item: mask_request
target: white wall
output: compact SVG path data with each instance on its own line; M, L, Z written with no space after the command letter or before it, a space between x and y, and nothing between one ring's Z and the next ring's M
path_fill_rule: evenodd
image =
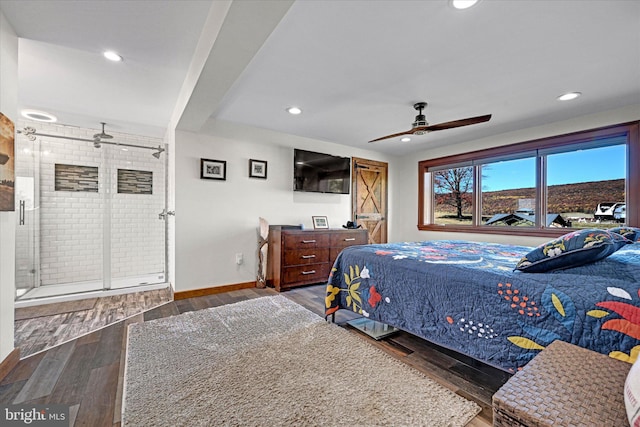
M0 363L14 348L14 310L15 286L15 212L0 212ZM18 76L18 37L0 9L0 71L0 111L15 123L17 118Z
M271 224L301 224L312 229L311 217L315 215L327 216L331 228L339 228L351 218L351 195L304 193L293 191L293 147L340 156L353 156L388 162L390 170L394 167L390 158L379 153L330 143L218 122L215 128L199 134L181 131L176 131L176 274L175 289L179 291L255 281L257 270L257 230L259 217L263 217ZM227 161L227 181L200 179L200 158ZM249 158L268 161L266 180L247 177ZM237 252L244 254L244 264L239 266L234 263ZM393 206L393 199L390 192L389 206ZM390 239L394 231L390 228ZM389 217L394 215L390 208Z
M312 228L311 215L327 215L331 227L339 227L350 219L351 203L350 196L292 192L293 147L338 155L360 157L389 162L389 241L411 241L435 239L460 239L530 245L534 246L549 239L544 238L481 234L470 234L421 231L417 229L418 161L497 146L515 143L640 119L640 104L629 107L471 141L451 147L440 147L397 158L366 150L220 122L198 134L178 130L175 135L176 159L175 165L176 185L176 270L175 289L179 291L255 281L258 218L262 216L272 224L302 224ZM227 160L227 181L204 180L199 178L200 158ZM267 181L248 177L248 162L250 158L268 161L268 177ZM243 265L236 266L235 253L243 253L245 261Z
M391 191L394 196L394 210L397 214L391 219L395 233L394 238L398 240L413 241L439 239L459 239L528 245L534 246L549 240L545 238L500 235L422 231L417 229L418 217L418 162L422 160L438 158L450 155L521 142L632 121L640 119L640 104L619 109L581 117L574 119L520 130L477 140L472 140L465 143L452 146L439 147L427 150L398 159L398 163L394 170Z

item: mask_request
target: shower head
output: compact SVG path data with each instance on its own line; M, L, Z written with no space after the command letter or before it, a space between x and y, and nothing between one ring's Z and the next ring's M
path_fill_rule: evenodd
M152 156L159 160L161 153L165 151L166 150L159 145L157 149L159 151L152 153Z
M113 137L112 135L106 134L104 129L106 124L105 122L101 122L102 126L102 132L93 135L93 138L99 142L99 140L106 139L112 139Z

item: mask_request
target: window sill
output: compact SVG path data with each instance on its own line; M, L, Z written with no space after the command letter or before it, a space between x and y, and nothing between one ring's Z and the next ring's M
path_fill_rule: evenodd
M563 235L580 229L574 228L547 228L541 229L520 227L498 226L475 226L453 225L418 225L418 229L422 231L456 232L461 233L488 234L523 236L540 237L559 237Z

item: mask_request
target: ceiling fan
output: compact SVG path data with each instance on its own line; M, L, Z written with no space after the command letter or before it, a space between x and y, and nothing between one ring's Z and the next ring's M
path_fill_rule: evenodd
M427 102L421 102L414 104L414 108L419 112L412 124L413 128L407 131L389 135L369 141L369 143L405 135L422 135L429 132L442 130L465 126L476 124L488 121L491 119L491 114L452 121L431 125L427 123L425 115L423 115L422 110L427 107Z

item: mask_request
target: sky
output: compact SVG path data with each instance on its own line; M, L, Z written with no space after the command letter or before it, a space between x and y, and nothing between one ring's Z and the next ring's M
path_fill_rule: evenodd
M548 155L547 160L547 186L563 184L621 179L626 177L626 144ZM483 168L482 191L488 191L535 187L535 158L522 159L493 163Z

